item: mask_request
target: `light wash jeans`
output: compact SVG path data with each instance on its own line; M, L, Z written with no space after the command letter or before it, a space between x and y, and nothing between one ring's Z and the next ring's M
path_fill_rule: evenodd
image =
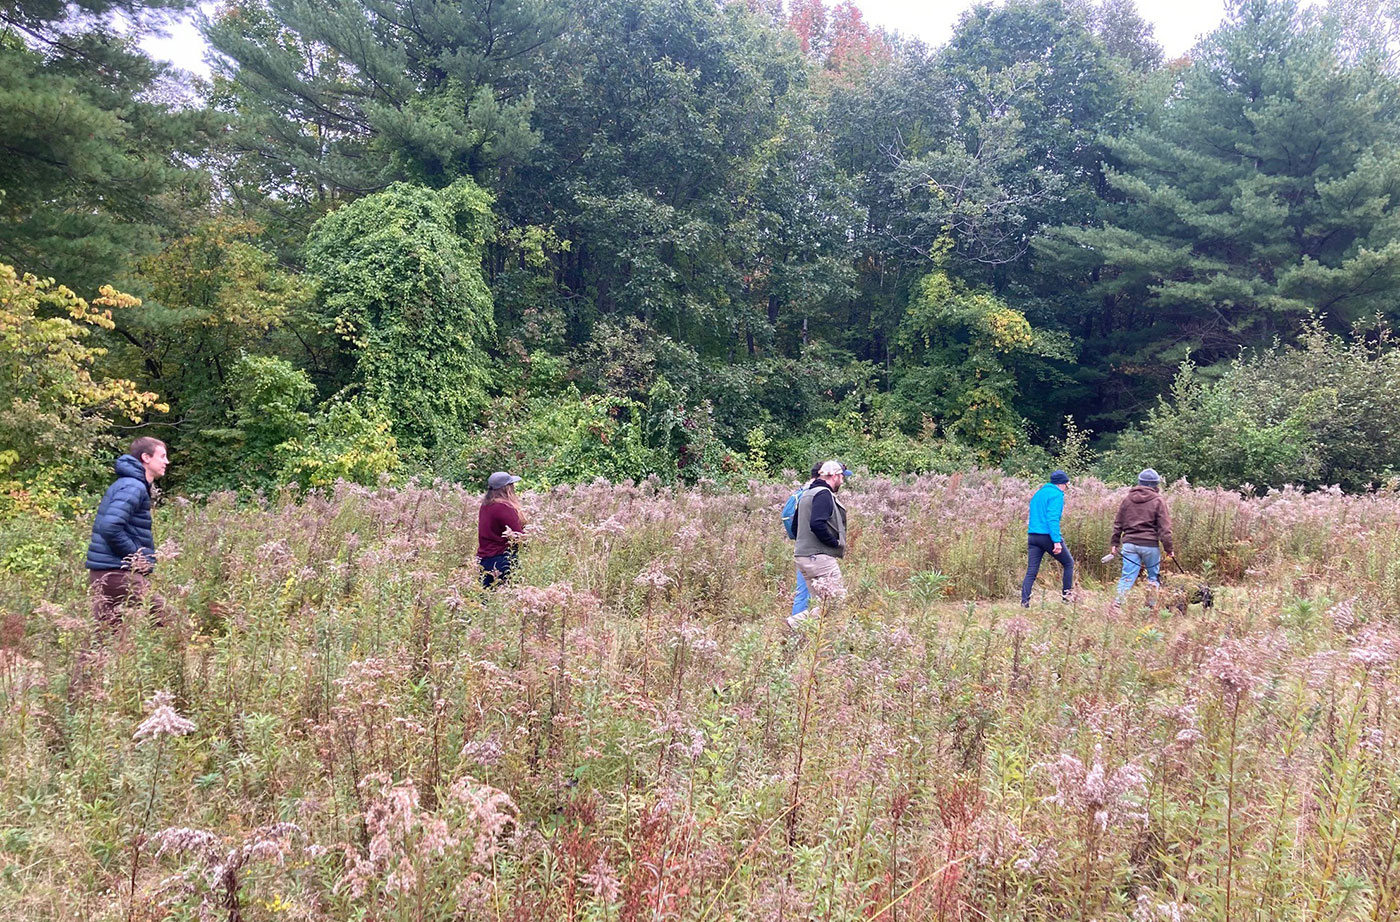
M1148 583L1155 587L1159 585L1159 570L1161 559L1161 551L1159 547L1142 546L1124 543L1121 548L1123 571L1117 590L1117 599L1121 601L1131 588L1142 570L1146 570Z
M797 615L807 610L809 606L809 591L807 583L800 569L798 568L796 578L796 592L792 608L792 614Z

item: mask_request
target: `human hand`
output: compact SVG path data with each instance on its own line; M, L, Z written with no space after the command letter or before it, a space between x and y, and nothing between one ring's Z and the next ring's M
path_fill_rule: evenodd
M1063 547L1061 542L1054 542L1052 549L1052 553L1057 555L1062 552Z
M138 549L136 553L130 556L131 564L133 570L141 574L148 574L152 572L154 568L154 560L145 554L144 551Z

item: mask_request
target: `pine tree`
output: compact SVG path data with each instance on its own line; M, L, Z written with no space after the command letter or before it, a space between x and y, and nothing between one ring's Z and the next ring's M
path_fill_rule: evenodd
M234 173L262 194L276 194L309 201L374 192L397 180L414 180L442 188L463 175L487 182L522 159L539 140L530 127L530 80L542 53L565 27L568 5L539 0L502 3L497 0L245 0L226 7L205 29L210 43L227 61L217 69L217 104L237 115L233 151L249 162Z
M188 162L208 145L211 123L204 113L172 100L179 96L169 69L144 55L135 44L152 26L152 14L189 7L189 0L90 0L69 4L48 0L0 1L0 132L4 153L0 158L0 260L41 276L57 277L80 292L94 292L100 283L124 280L136 257L154 250L162 233L178 226L181 216L202 199L198 174L188 168ZM113 14L122 14L129 27L120 35L109 24Z
M1155 122L1111 141L1108 184L1118 200L1101 227L1062 227L1041 247L1048 264L1081 282L1084 336L1108 361L1164 378L1188 350L1207 364L1231 355L1239 346L1299 330L1311 311L1323 312L1338 328L1375 311L1390 311L1400 272L1400 225L1395 212L1400 186L1397 110L1400 84L1387 56L1338 19L1320 19L1288 0L1242 0L1233 4L1229 21L1195 50ZM1074 308L1072 292L1063 301Z

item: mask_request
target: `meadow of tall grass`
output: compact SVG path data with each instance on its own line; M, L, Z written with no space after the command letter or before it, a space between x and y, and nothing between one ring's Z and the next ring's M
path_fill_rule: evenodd
M1169 491L1184 575L1112 612L1106 589L1117 574L1099 563L1120 492L1090 480L1070 487L1064 534L1081 567L1076 599L1059 602L1057 566L1048 563L1029 612L1018 607L1028 483L991 474L851 482L852 543L844 596L824 599L822 618L795 634L784 625L794 566L777 517L786 487L754 483L745 491L596 484L525 496L529 535L515 585L485 595L474 567L476 496L450 486L365 489L343 485L324 495L166 502L156 513L163 560L155 580L176 615L164 626L132 613L119 633L99 632L90 616L77 526L57 565L0 584L0 919L441 920L1001 919L1270 920L1394 919L1400 909L1400 717L1394 702L1400 645L1400 495L1280 492L1258 497L1175 484ZM1215 587L1213 609L1190 604L1199 583Z

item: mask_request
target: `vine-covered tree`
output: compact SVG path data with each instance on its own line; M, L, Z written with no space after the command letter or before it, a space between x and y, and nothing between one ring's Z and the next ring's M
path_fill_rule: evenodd
M317 310L323 322L342 342L341 360L345 376L388 412L397 433L408 448L428 449L457 437L484 403L486 390L486 346L494 330L491 296L482 272L483 249L492 225L491 196L466 177L441 190L399 183L338 209L316 223L306 245L307 269L318 286Z
M1020 391L1018 372L1029 357L1070 358L1064 337L1033 328L1026 316L988 291L974 290L950 277L946 271L933 271L918 282L898 334L896 402L912 423L926 420L975 450L983 461L996 461L1026 443L1025 423L1016 406Z

